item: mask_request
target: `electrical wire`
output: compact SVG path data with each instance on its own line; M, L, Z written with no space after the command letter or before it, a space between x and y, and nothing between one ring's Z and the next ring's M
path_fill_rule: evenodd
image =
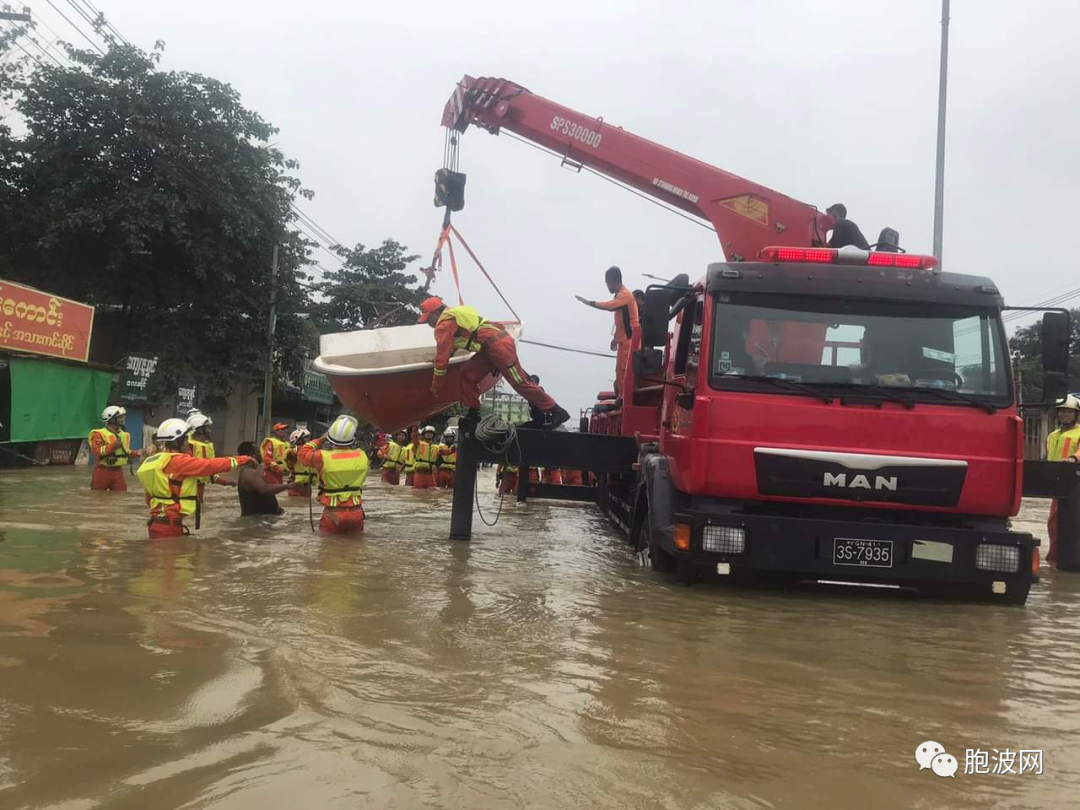
M90 44L94 48L103 56L107 53L77 25L70 20L51 0L45 0L49 5L58 14Z

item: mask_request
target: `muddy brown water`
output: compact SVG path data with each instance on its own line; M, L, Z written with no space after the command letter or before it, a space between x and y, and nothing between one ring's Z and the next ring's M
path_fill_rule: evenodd
M141 496L89 492L86 469L50 468L0 473L0 808L155 808L811 808L1076 807L1080 778L1080 575L1048 572L1023 608L814 592L789 593L682 584L642 570L616 534L588 507L506 503L496 528L477 527L472 544L448 542L449 496L368 485L368 530L362 540L322 538L309 530L306 502L293 499L281 519L239 519L233 491L212 487L202 531L188 539L148 541ZM967 750L1042 750L1043 774L964 774ZM913 753L925 739L939 742L960 761L954 779L919 770ZM1046 505L1027 503L1021 524L1040 534ZM481 501L490 520L496 508L492 481L485 477Z

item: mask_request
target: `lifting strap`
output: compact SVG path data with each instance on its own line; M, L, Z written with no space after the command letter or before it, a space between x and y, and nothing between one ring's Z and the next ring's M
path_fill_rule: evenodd
M432 265L428 274L428 285L433 280L434 272L442 269L442 251L444 244L449 251L451 269L460 305L465 304L461 290L459 273L451 235L457 238L461 245L514 316L515 320L510 323L521 323L520 317L508 301L469 245L456 228L447 221L441 231L434 254Z

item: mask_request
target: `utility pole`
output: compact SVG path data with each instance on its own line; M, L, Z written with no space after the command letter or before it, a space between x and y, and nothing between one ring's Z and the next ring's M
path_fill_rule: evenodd
M946 100L948 62L948 40L950 9L950 0L942 0L940 63L937 133L933 246L933 255L942 260L943 233L944 164L945 156Z
M276 244L273 249L273 254L271 276L267 355L264 382L262 420L262 428L265 435L269 435L272 403L273 381L274 337L276 322L276 281L279 249Z

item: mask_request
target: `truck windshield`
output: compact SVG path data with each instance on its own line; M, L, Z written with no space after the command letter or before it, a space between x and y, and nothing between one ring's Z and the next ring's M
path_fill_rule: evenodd
M808 388L866 389L866 393L891 389L913 400L959 405L974 400L997 406L1011 403L1011 380L998 313L995 309L905 302L894 303L766 294L721 294L717 296L711 359L711 384L717 388L741 388L781 394L783 389L765 383L760 377L771 377L801 384ZM945 391L968 396L944 396Z

